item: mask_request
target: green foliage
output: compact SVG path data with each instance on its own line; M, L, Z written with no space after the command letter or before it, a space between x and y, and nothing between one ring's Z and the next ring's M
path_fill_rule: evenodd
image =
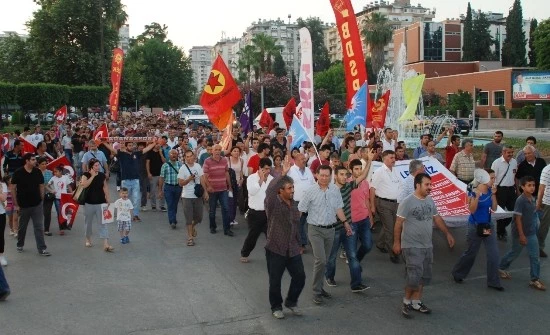
M536 57L536 64L539 69L546 70L550 70L550 19L546 19L539 24L536 29L534 34L535 38L534 44Z
M314 72L318 72L323 71L329 68L330 64L330 60L327 49L324 42L324 34L325 24L320 18L316 17L309 17L305 20L300 17L297 20L297 24L299 28L305 27L309 30L311 37L312 44L313 64L313 68Z
M480 12L475 19L472 19L472 15L470 3L468 3L467 15L464 24L463 60L464 61L489 61L499 57L492 53L490 48L495 42L492 37L489 30L490 24L485 14Z
M0 82L0 107L3 105L11 105L16 104L17 100L17 85L9 83L6 83Z
M257 66L256 49L254 45L247 45L238 51L239 58L238 62L239 76L239 81L242 83L246 83L250 84L251 74L252 76L253 71ZM258 71L254 71L258 74Z
M439 107L446 102L444 97L443 97L436 92L433 89L429 91L423 91L422 94L423 103L425 107L429 107L434 106Z
M510 111L510 118L513 119L533 119L535 115L535 106L533 105L525 105L524 107L520 108L512 108ZM505 113L502 114L505 115Z
M447 103L447 108L450 112L452 114L458 110L464 112L468 112L472 110L472 97L471 93L466 91L458 90L458 92L449 96Z
M335 96L340 99L345 99L346 93L345 75L343 65L341 62L336 63L324 71L320 72L314 74L314 89L326 89L327 94Z
M378 83L377 82L378 74L378 72L374 72L372 64L372 60L370 56L368 56L365 60L365 62L367 70L367 76L369 85Z
M12 113L12 120L11 124L23 124L24 122L24 116L22 111L14 111L16 112Z
M280 53L275 55L274 62L272 66L272 73L277 77L283 77L287 75L286 65Z
M0 81L15 83L28 82L33 79L32 70L32 62L30 62L30 56L29 43L22 39L16 35L10 35L0 40Z
M537 30L538 23L537 19L532 19L530 23L529 42L529 46L530 50L528 53L529 62L529 66L532 67L537 68L536 55L535 42L536 38L535 34L536 28Z
M24 83L17 86L17 104L24 110L29 110L44 111L53 108L58 108L62 105L67 104L70 90L69 86L53 84L32 84Z
M514 0L514 4L510 10L506 22L506 37L503 44L502 57L502 62L503 66L508 66L523 67L527 65L526 56L526 44L527 40L525 36L525 32L523 30L523 23L522 8L520 0Z
M330 114L346 114L345 95L341 97L329 93L326 89L322 88L316 88L314 94L316 109L319 110L323 106L325 102L329 103L330 110Z
M471 6L469 1L468 3L466 17L464 21L463 30L463 56L462 61L471 61L475 60L473 52L474 48L474 37L473 24L472 11Z
M147 40L152 39L157 39L162 41L166 41L168 33L168 27L155 22L150 23L152 24L145 25L145 29L143 33L139 35L136 39L131 41L132 46L136 45L143 45Z
M252 93L251 97L252 111L256 117L261 112L261 87L263 84L264 90L264 108L285 106L290 98L290 83L288 77L277 77L272 74L266 74L262 82L253 82L250 84L245 83L241 84L240 89L241 92L247 92L250 90ZM295 98L299 101L297 94L297 90L294 90ZM238 106L236 110L240 109Z
M374 12L371 16L367 17L361 32L365 39L370 49L372 57L372 68L374 73L378 73L381 68L384 64L384 48L392 40L393 32L388 17L380 13Z
M107 104L109 93L110 95L111 88L106 86L76 86L70 88L69 103L71 106L80 107L96 107L103 106Z

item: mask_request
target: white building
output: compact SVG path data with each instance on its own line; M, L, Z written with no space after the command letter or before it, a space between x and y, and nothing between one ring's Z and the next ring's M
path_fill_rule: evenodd
M117 46L118 47L122 49L125 55L128 53L129 49L130 35L129 30L129 26L130 25L126 24L119 29L119 40Z
M20 34L14 31L4 31L0 33L0 41L5 38L6 38L10 36L17 36L23 40L27 40L29 36L25 34Z
M238 78L238 52L240 48L241 41L237 38L227 38L222 34L222 39L215 44L214 47L211 47L211 63L216 59L217 55L220 55L223 59L225 63L230 70L232 75L235 79Z
M209 46L193 46L189 51L189 55L191 63L191 67L193 72L193 76L194 84L197 90L196 92L202 92L208 80L213 60L212 57L212 51L213 47Z

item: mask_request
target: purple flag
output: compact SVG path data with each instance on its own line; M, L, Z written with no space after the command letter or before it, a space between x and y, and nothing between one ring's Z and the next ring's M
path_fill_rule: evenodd
M252 131L252 122L251 107L250 109L251 103L251 93L250 91L246 94L245 98L245 102L243 110L239 118L239 121L241 125L243 133L246 135L248 132Z

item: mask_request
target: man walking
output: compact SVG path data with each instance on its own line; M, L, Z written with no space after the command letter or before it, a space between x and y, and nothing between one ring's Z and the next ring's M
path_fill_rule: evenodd
M466 184L468 184L473 181L474 175L474 171L476 166L473 154L473 141L470 139L464 139L462 142L462 150L455 155L450 165L449 170L461 181Z
M6 174L13 175L16 170L22 167L25 163L23 159L22 152L23 145L20 140L16 139L13 144L13 149L7 152L5 155L3 166L4 172Z
M545 246L545 241L547 237L550 226L550 188L547 187L550 185L550 165L547 165L543 170L541 174L540 181L537 198L536 206L536 210L542 212L542 215L540 219L540 225L537 233L537 237L539 242L539 255L543 258L547 258L547 254L544 250Z
M497 202L499 206L508 211L513 211L517 195L515 176L517 171L517 161L513 157L514 151L512 146L507 145L502 148L502 157L493 162L491 168L495 173L495 180L497 187ZM506 218L497 220L497 237L499 240L506 241L507 237L506 227L511 223L512 218Z
M503 138L503 131L496 131L494 134L493 141L485 145L480 164L484 168L491 168L494 161L499 158L502 152L503 148L503 144L501 143Z
M162 165L159 178L159 185L161 185L159 189L159 198L162 193L166 201L168 214L168 220L172 229L176 229L177 221L176 215L179 199L182 194L182 187L178 181L178 175L182 164L178 159L178 154L177 150L171 149L169 152L169 160Z
M202 168L196 161L195 156L192 150L187 150L184 157L185 161L184 165L179 169L178 180L179 185L183 187L182 196L183 210L186 223L188 237L187 246L194 246L197 233L195 226L202 222L203 212L203 199L208 201L208 195L205 191L202 197L198 197L195 193L195 186L201 184L203 172Z
M393 251L395 255L402 254L405 261L406 279L405 295L403 299L402 315L407 318L411 318L413 310L427 315L432 312L422 301L423 287L429 285L432 275L433 252L432 233L434 223L445 235L450 248L454 246L455 241L438 212L435 203L429 195L431 191L431 178L425 172L416 176L414 181L415 192L407 197L399 206L395 225Z
M224 157L221 156L222 149L220 145L215 145L213 148L213 152L212 156L205 160L203 167L203 182L209 195L209 210L210 232L214 235L217 231L217 227L215 219L216 213L216 207L218 202L220 203L224 233L224 235L232 237L235 234L231 230L229 219L229 206L228 191L232 192L230 177L228 170L228 160Z
M100 164L100 172L104 173L108 179L110 172L107 159L104 153L98 149L96 142L92 139L92 140L88 141L88 150L83 156L81 161L82 167L81 166L83 173L88 171L88 163L90 159L94 158L98 160Z
M157 197L159 200L160 211L166 211L165 204L165 200L163 195L162 197L162 193L158 192L159 188L163 188L160 184L160 174L162 166L166 161L163 153L160 149L160 145L156 144L154 148L146 154L146 170L149 181L150 189L150 194L151 210L157 210Z
M30 219L32 219L36 244L39 255L46 256L52 255L48 251L44 239L43 212L42 204L44 193L44 178L39 169L35 167L36 163L36 159L32 153L27 153L23 156L24 166L15 171L12 178L10 187L14 203L14 210L19 212L19 231L17 239L17 252L23 252L27 228Z

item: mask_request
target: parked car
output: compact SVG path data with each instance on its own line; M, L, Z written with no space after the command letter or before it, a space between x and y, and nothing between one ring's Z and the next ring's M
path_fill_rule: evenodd
M41 121L44 122L49 123L53 122L55 117L54 114L50 113L45 113L41 115Z
M12 121L12 115L8 113L2 113L2 120L5 122L7 122L11 123Z
M462 119L455 119L454 129L454 133L457 134L461 134L466 136L469 134L470 130L470 126L468 120Z
M205 115L205 113L203 107L199 105L192 105L181 109L180 117L181 119L185 119L187 116L196 115Z
M335 124L338 127L342 127L344 122L345 122L345 115L343 114L332 114L330 115L331 119L331 124Z
M185 123L189 126L194 128L199 126L198 125L200 124L204 126L212 126L212 124L209 119L207 115L203 114L204 115L187 115L184 119Z

